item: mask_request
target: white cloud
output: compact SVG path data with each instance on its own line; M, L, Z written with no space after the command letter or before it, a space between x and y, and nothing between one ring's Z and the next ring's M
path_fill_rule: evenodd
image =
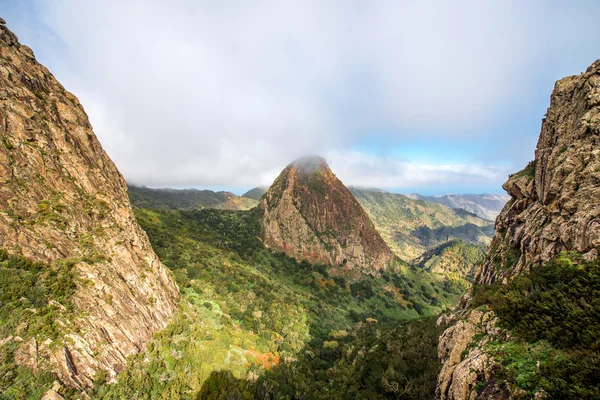
M461 185L467 183L471 185L487 185L491 182L502 182L508 174L507 166L503 167L479 165L440 165L418 164L402 161L396 158L380 156L354 151L335 151L328 154L329 165L339 178L347 185L367 187L394 188L406 188Z
M573 74L591 62L590 54L600 55L599 29L589 3L567 10L553 10L544 2L427 1L415 3L391 1L374 2L301 0L291 1L214 2L190 0L153 1L133 0L57 0L50 2L34 0L40 17L51 35L31 35L31 46L67 88L79 96L105 149L129 181L157 186L252 185L265 182L296 156L309 153L338 154L332 166L372 180L370 186L386 186L377 182L426 182L495 179L494 168L460 165L417 166L390 159L378 167L364 160L359 164L340 159L364 133L385 134L397 141L420 135L454 137L464 141L475 135L484 136L503 107L522 101L518 98L550 75L552 82L564 69ZM515 134L492 138L504 147ZM568 47L573 55L568 63L559 54ZM548 97L551 86L542 89Z

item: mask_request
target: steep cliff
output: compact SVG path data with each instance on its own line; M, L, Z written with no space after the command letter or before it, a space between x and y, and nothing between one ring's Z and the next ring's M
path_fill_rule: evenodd
M504 186L511 197L496 221L497 233L476 278L475 301L468 294L453 315L445 315L442 320L454 320L455 324L444 333L440 339L439 354L444 365L438 380L438 399L453 399L526 397L530 394L543 399L545 391L536 386L528 387L527 379L533 380L537 370L545 368L543 356L532 356L534 368L529 377L513 387L496 380L496 371L503 371L499 361L506 360L512 331L519 333L518 327L525 315L531 320L524 341L541 340L551 348L562 349L576 348L579 352L595 346L585 346L584 324L573 324L574 334L581 342L555 344L556 338L549 337L546 331L562 332L566 328L558 323L574 310L580 322L595 306L591 280L577 287L576 292L570 292L566 279L554 279L554 275L574 272L569 278L579 282L588 273L595 277L595 267L584 263L598 259L600 237L600 59L582 74L562 79L556 83L547 114L543 121L534 161L523 170L511 176ZM489 346L490 341L504 342L504 350L494 355ZM539 335L533 336L534 322L541 314L544 318ZM565 383L565 390L571 390L577 383ZM569 379L576 375L571 365L571 370ZM570 250L569 256L556 256ZM546 299L544 293L556 292ZM498 324L498 317L504 318L503 324ZM551 302L553 307L540 307ZM551 313L561 309L557 316ZM494 294L485 296L486 291Z
M19 43L17 38L0 18L0 247L9 254L22 256L49 265L67 260L71 266L68 279L74 283L73 295L66 299L73 307L69 310L55 301L48 306L48 298L37 298L32 304L40 304L52 311L48 314L48 330L56 328L60 334L49 336L47 330L33 331L25 316L18 328L11 336L0 338L1 346L18 345L14 357L17 363L35 370L51 370L68 386L83 388L90 386L99 371L107 371L111 377L123 368L127 356L138 353L156 330L165 327L177 304L179 293L171 275L155 255L145 234L137 224L128 199L126 183L97 140L83 108L76 97L64 89L47 69L37 62L31 49ZM27 262L10 258L2 266L2 274L12 274L20 264L22 274L28 273L23 266L31 266ZM41 308L33 306L26 311L33 315L39 314ZM53 285L51 274L46 283ZM49 288L39 287L40 292Z
M497 219L496 226L498 232L491 246L491 250L482 268L479 280L483 283L490 283L513 276L529 265L550 259L561 251L570 250L588 254L588 258L595 258L600 244L600 185L600 62L596 61L584 74L565 78L557 82L551 98L551 103L543 123L534 161L523 170L511 176L503 187L512 197Z
M322 263L337 266L342 265L345 270L375 273L389 264L393 258L392 253L355 197L331 171L324 159L312 156L296 160L285 168L261 200L260 204L263 214L264 241L267 246L284 252L288 255L300 259L305 259L313 263Z

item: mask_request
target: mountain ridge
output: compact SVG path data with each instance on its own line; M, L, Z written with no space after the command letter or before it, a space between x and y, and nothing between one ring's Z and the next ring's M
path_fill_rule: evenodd
M269 187L263 187L259 186L251 189L245 192L242 196L243 197L249 198L257 201L267 192L268 188Z
M396 255L408 262L420 257L424 252L451 239L461 239L476 244L486 245L490 243L493 232L492 222L462 209L454 209L441 204L428 202L424 200L414 200L401 194L392 193L379 190L361 189L354 187L351 191L369 215L388 244L394 251Z
M128 187L128 193L132 203L137 206L144 208L156 209L185 210L208 208L239 210L249 209L259 204L256 200L242 196L238 196L230 192L224 191L216 191L190 188L191 189L177 189L165 188L157 189L137 186L129 184Z
M412 194L404 194L409 198L442 204L449 207L464 209L481 217L493 221L501 211L503 207L510 198L509 194L464 194L460 195L454 194L449 194L434 196L426 196L414 193Z

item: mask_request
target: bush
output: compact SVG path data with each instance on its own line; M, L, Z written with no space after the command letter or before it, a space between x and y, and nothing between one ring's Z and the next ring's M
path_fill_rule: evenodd
M532 396L542 388L553 398L596 398L600 390L600 285L600 261L584 262L578 253L563 253L546 263L532 267L530 271L515 278L507 285L499 284L475 288L472 305L476 307L486 305L496 312L503 327L512 331L513 335L509 341L490 345L490 350L496 359L505 366L501 375L511 383Z
M3 248L0 252L0 339L18 334L24 342L34 337L39 343L49 339L56 342L62 337L62 325L56 319L62 314L65 318L72 310L71 300L76 288L72 270L75 261L60 260L51 265L35 262L23 257L10 254ZM14 354L20 343L9 340L0 346L0 398L40 398L56 378L54 374L43 370L35 372L15 364Z

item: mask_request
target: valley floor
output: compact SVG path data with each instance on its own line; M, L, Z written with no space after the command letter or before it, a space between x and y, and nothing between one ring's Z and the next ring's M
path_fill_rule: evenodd
M380 277L364 276L356 282L342 275L333 276L327 266L301 262L267 250L260 240L260 225L254 211L199 210L195 211L163 211L136 209L136 217L148 234L155 250L163 262L173 270L183 296L178 314L166 329L156 334L146 351L131 360L126 370L119 375L117 383L100 385L94 395L103 398L215 398L308 398L320 399L343 398L432 398L435 388L435 379L440 367L437 357L437 339L442 329L436 326L434 316L455 303L462 290L460 286L437 274L427 272L398 261Z

